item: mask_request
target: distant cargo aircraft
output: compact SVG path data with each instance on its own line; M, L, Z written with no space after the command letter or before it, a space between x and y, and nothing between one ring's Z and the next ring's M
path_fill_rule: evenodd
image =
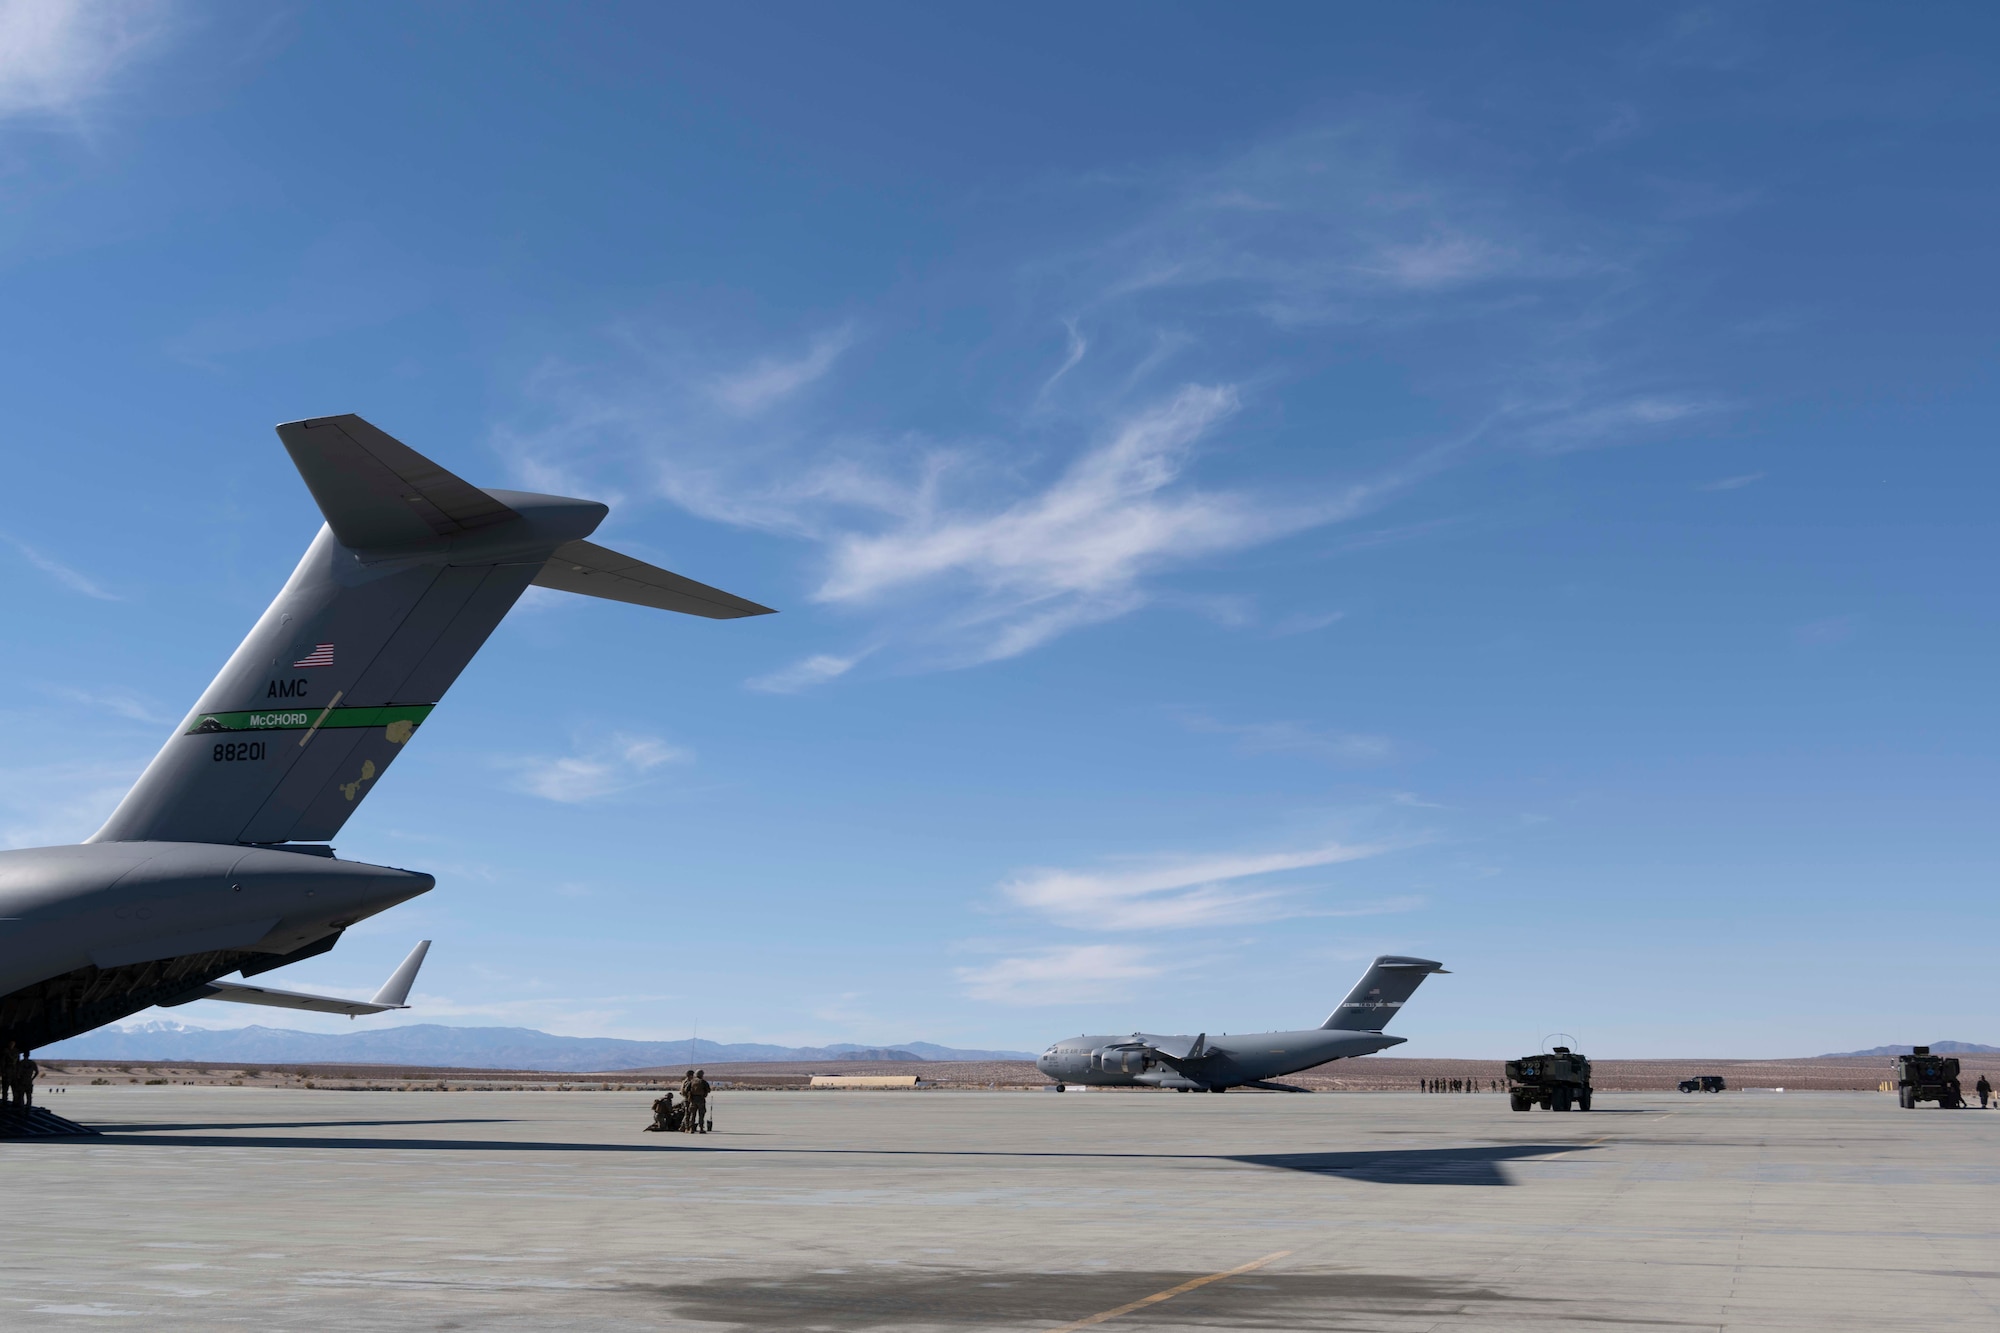
M609 512L600 502L475 487L355 415L285 423L276 430L327 521L288 582L102 828L83 845L0 852L0 1040L28 1050L115 1021L145 1008L205 998L356 1015L403 1007L429 941L420 945L369 1003L218 980L232 972L247 977L330 951L347 927L434 887L430 874L340 860L328 845L518 598L533 585L718 619L760 615L769 609L585 541Z
M1279 1091L1306 1091L1271 1080L1337 1059L1369 1054L1405 1042L1405 1038L1385 1035L1383 1029L1428 975L1447 971L1438 962L1411 957L1380 956L1320 1028L1209 1038L1206 1034L1170 1036L1136 1033L1127 1036L1083 1035L1054 1043L1035 1063L1062 1090L1068 1083L1084 1086L1151 1086L1183 1091L1222 1092L1231 1087L1246 1086Z

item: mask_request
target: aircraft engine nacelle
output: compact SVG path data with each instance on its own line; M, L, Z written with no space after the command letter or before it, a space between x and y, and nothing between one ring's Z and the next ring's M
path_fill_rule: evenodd
M1132 1049L1101 1048L1092 1054L1091 1063L1093 1071L1115 1074L1136 1075L1146 1072L1157 1064L1145 1051Z

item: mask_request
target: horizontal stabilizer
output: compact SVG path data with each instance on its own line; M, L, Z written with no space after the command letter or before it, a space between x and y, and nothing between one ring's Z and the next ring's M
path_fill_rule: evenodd
M536 586L716 619L736 618L774 613L771 609L584 540L574 540L559 546L533 581Z
M370 550L415 545L456 536L518 517L513 509L357 416L348 414L282 424L276 431L338 540L353 550Z
M206 999L345 1015L352 1017L408 1008L406 998L432 941L421 941L378 992L373 1001L365 1002L226 981L213 981L168 1003L173 1006Z

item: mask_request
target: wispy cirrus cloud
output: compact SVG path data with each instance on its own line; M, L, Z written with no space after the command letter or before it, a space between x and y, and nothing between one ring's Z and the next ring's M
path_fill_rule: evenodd
M119 73L163 44L175 25L175 7L161 0L0 0L0 118L30 115L73 116L105 92Z
M177 719L159 711L151 702L136 695L116 690L95 690L64 686L51 686L47 689L53 695L72 703L106 712L128 720L147 724L168 725Z
M95 580L34 546L9 536L9 541L29 564L71 591L98 600L115 601L121 599Z
M1121 175L1114 184L1136 202L1067 242L1044 231L1014 265L946 275L956 302L990 304L1000 331L971 349L938 339L923 302L898 314L899 293L868 311L865 347L854 317L761 350L717 350L713 338L639 319L603 331L589 355L550 358L528 381L527 401L497 437L529 484L576 492L650 494L700 516L802 544L814 601L857 626L852 638L753 677L751 688L785 693L841 679L864 654L888 670L960 668L1014 657L1150 606L1209 612L1228 629L1261 623L1249 595L1175 587L1177 578L1244 552L1375 511L1482 451L1511 446L1550 456L1692 429L1725 405L1620 352L1615 332L1643 305L1637 258L1509 176L1458 127L1438 127L1411 108L1374 106L1336 122L1268 139L1206 165ZM1255 466L1253 452L1284 400L1291 358L1321 356L1344 340L1400 349L1431 395L1451 399L1457 425L1427 439L1360 444L1333 437L1283 456L1308 476ZM940 429L936 393L898 394L910 384L958 384L964 425ZM1101 198L1108 181L1077 179L1075 197Z
M566 371L549 371L544 387L576 406L548 428L507 432L502 444L536 483L584 491L574 472L606 457L650 470L660 493L703 517L810 542L821 567L812 599L870 624L871 648L828 650L750 680L751 688L787 693L836 679L874 652L886 650L905 666L962 667L1021 655L1077 629L1121 617L1155 601L1158 582L1173 572L1367 512L1436 469L1436 453L1303 496L1197 484L1196 464L1241 408L1241 392L1230 384L1179 384L1079 427L1086 440L1052 469L1001 467L991 449L911 437L887 442L847 439L820 449L757 437L737 451L714 451L699 418L671 432L660 422L689 422L686 406L699 413L699 395L672 392L689 375L668 370L668 401L596 395ZM689 433L702 434L702 446L683 447Z
M513 772L513 786L526 794L565 804L579 804L611 796L637 787L663 765L693 762L693 752L652 737L617 734L598 742L582 744L569 755L511 757L500 762Z
M1391 850L1390 844L1325 843L1298 849L1127 860L1096 869L1041 868L1024 871L998 886L1005 903L1068 930L1105 934L1172 931L1199 927L1240 926L1298 917L1360 917L1406 912L1423 906L1421 897L1403 896L1330 906L1311 901L1296 872L1366 859ZM1125 998L1173 970L1172 954L1162 947L1127 939L1005 950L994 961L957 968L957 979L968 996L1001 1005L1042 1005Z
M835 679L851 670L866 654L839 656L828 654L814 654L790 665L751 679L746 683L749 688L765 693L790 694Z
M1388 737L1340 731L1292 721L1229 723L1199 713L1182 714L1181 721L1191 731L1232 737L1240 754L1297 753L1345 765L1365 765L1383 762L1396 754L1396 744Z
M1117 598L1134 584L1142 563L1173 550L1195 556L1268 536L1267 517L1237 495L1165 494L1179 478L1196 443L1239 406L1232 387L1189 385L1169 399L1118 424L1107 440L1085 452L1045 490L993 512L945 510L927 501L888 533L842 535L831 548L831 570L817 594L827 601L865 601L902 586L962 575L1011 601L1038 602L1067 593Z
M1744 488L1762 480L1766 474L1761 471L1722 478L1700 485L1699 490L1710 492L1725 492Z
M1152 948L1127 944L1084 944L1037 949L1003 957L987 964L956 968L956 977L968 997L990 1003L1023 1006L1039 1006L1130 997L1139 983L1157 978L1168 970Z
M79 842L103 823L145 766L143 757L128 761L66 761L38 762L0 773L0 845L16 848Z
M1271 634L1281 637L1307 633L1328 627L1344 619L1346 613L1341 611L1300 611L1281 617L1271 628Z
M1421 355L1431 388L1463 401L1485 444L1519 446L1550 454L1645 440L1727 410L1728 405L1697 389L1671 383L1628 336L1646 303L1646 255L1625 230L1604 228L1583 214L1561 211L1476 150L1465 127L1435 122L1410 105L1382 104L1353 116L1268 139L1204 169L1119 183L1156 192L1144 217L1110 238L1052 262L1067 278L1096 294L1075 307L1110 331L1148 328L1167 318L1184 327L1222 327L1239 336L1248 320L1301 343L1363 336L1452 349Z
M1498 183L1418 165L1418 143L1427 136L1423 119L1410 108L1379 105L1362 114L1263 140L1208 167L1120 183L1153 190L1154 202L1132 225L1060 262L1082 271L1099 293L1095 308L1164 292L1204 293L1212 312L1249 312L1282 325L1429 322L1453 313L1458 300L1504 284L1540 284L1601 271L1607 262L1579 240L1558 235Z
M792 359L764 357L751 366L716 376L711 389L716 400L733 412L746 415L757 414L789 398L803 388L823 378L854 339L853 325L845 325L814 336L808 351Z
M830 543L828 572L815 596L833 604L869 604L906 589L948 587L959 609L950 626L965 642L961 661L991 661L1028 651L1067 631L1127 613L1146 601L1145 578L1168 567L1262 544L1355 512L1372 498L1366 487L1320 500L1290 504L1237 491L1205 490L1180 484L1196 445L1237 409L1239 396L1232 387L1191 385L1115 424L1105 439L1083 453L1045 488L1002 507L948 506L928 498L881 532L844 534Z
M1061 322L1067 336L1064 358L1055 370L1043 383L1037 395L1038 404L1083 360L1089 346L1088 339L1083 335L1075 318L1063 318Z
M1046 868L1028 871L1000 885L1000 895L1013 905L1068 927L1096 930L1165 929L1274 920L1311 910L1273 877L1288 872L1366 859L1390 850L1389 845L1328 843L1299 850L1156 859L1136 865L1085 871Z
M1683 396L1643 393L1623 394L1594 383L1578 393L1551 401L1521 403L1510 406L1504 421L1511 434L1538 452L1554 454L1631 443L1677 428L1683 428L1724 410L1724 403Z

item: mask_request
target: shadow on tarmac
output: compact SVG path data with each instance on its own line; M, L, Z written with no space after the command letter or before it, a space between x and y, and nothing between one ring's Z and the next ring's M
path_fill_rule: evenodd
M1194 1272L1097 1270L1084 1272L873 1269L837 1270L755 1279L729 1277L689 1283L627 1286L623 1291L660 1303L673 1318L740 1329L853 1331L913 1326L982 1328L1041 1327L1088 1317L1205 1276ZM1517 1298L1463 1283L1406 1276L1264 1270L1226 1279L1145 1308L1144 1327L1275 1328L1310 1330L1380 1329L1384 1317L1427 1318L1477 1316Z
M452 1118L438 1119L343 1120L310 1122L256 1122L168 1123L127 1123L114 1128L101 1129L102 1133L120 1135L199 1130L225 1131L359 1127L375 1128L408 1125L447 1125L519 1123L514 1118Z
M1505 1162L1592 1150L1589 1146L1570 1144L1519 1144L1503 1146L1347 1152L1236 1155L1227 1159L1247 1164L1387 1184L1412 1184L1506 1186L1515 1183L1500 1169Z
M1223 1162L1388 1184L1506 1186L1514 1183L1501 1168L1507 1162L1594 1150L1594 1145L1530 1144L1314 1153L1238 1154L974 1150L765 1148L681 1141L618 1143L358 1136L297 1136L167 1133L173 1126L105 1128L91 1146L166 1146L222 1148L581 1153L689 1153L851 1157L985 1158L1015 1160L1128 1160L1152 1162ZM516 1122L495 1119L326 1122L240 1126L247 1129L365 1127ZM188 1126L194 1129L224 1129L232 1126Z

